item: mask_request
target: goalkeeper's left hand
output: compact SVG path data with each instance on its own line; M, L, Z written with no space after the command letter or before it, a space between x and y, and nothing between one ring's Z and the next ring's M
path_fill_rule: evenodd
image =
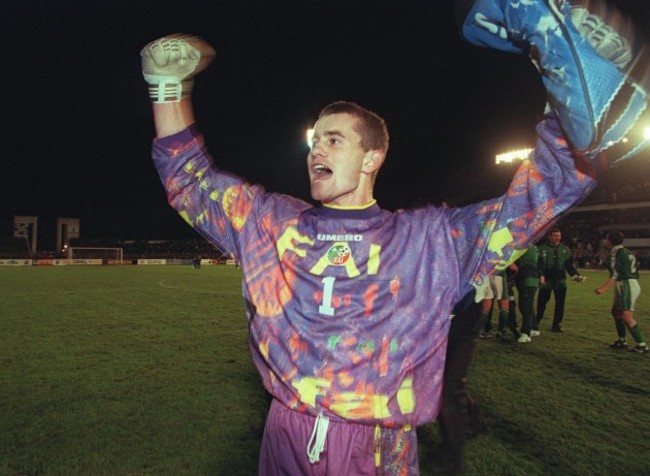
M586 281L587 279L587 277L582 275L574 275L572 278L572 280L578 283L582 283Z

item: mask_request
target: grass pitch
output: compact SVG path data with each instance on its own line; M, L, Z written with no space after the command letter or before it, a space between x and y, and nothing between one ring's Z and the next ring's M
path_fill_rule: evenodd
M222 265L193 270L190 266L135 266L131 267L50 267L0 268L0 475L255 475L259 446L268 400L249 356L239 270ZM549 333L552 299L539 337L524 345L482 341L470 377L470 388L487 417L490 432L471 441L468 448L468 475L650 475L650 356L609 349L608 345L616 337L609 311L612 295L596 296L592 290L606 279L606 272L588 271L586 284L569 283L564 334ZM430 474L435 444L439 441L435 423L419 429L422 475ZM650 287L642 275L641 284L645 291L638 302L636 317L650 340Z

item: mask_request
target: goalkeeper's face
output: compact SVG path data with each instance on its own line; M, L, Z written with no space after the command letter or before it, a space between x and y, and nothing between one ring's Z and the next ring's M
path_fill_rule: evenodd
M361 145L361 137L355 129L358 119L348 113L337 113L321 117L314 128L310 152L307 159L312 198L325 204L339 206L364 206L372 199L372 191L375 174L383 159L383 154L379 151L364 151Z

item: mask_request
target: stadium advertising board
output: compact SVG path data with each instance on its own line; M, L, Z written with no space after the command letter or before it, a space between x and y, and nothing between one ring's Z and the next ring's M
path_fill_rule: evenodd
M167 264L167 260L165 259L138 259L137 264L140 265L163 265Z
M103 259L55 259L48 261L53 261L53 265L57 266L68 265L103 265Z
M30 259L0 259L0 266L31 266L32 264L32 260Z

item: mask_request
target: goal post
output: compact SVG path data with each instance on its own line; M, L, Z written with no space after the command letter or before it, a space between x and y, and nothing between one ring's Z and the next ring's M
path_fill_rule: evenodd
M97 259L108 260L109 262L122 263L123 261L123 248L93 247L76 247L70 246L68 249L67 258L69 262L79 259Z

